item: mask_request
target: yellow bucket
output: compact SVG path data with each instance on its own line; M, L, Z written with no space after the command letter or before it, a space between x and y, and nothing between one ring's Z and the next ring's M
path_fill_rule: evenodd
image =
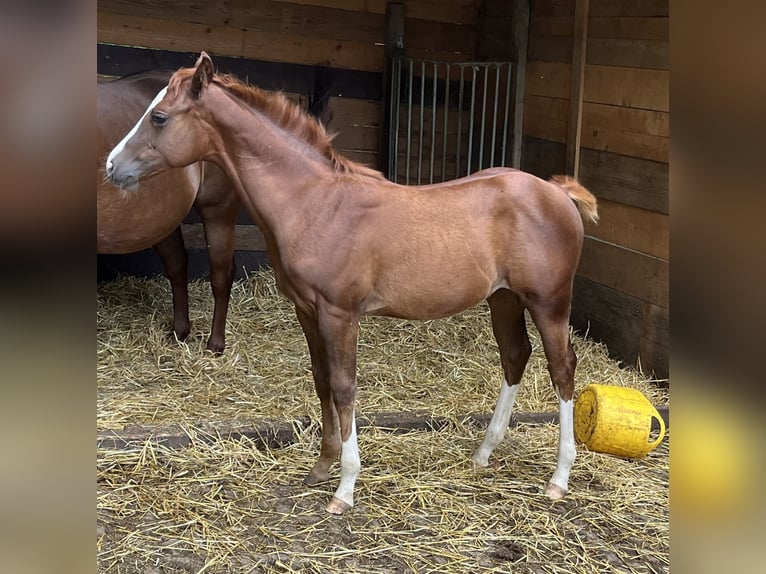
M656 409L640 391L630 388L596 384L590 384L582 391L575 404L574 411L574 429L576 439L590 450L625 457L636 458L644 456L655 448L665 436L665 426L664 421ZM657 437L650 441L652 419L657 421L660 429Z

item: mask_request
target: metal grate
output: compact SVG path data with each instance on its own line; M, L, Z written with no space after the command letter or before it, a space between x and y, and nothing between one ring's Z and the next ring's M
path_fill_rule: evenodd
M406 184L421 184L439 182L467 175L487 167L511 165L511 156L513 121L514 65L509 62L481 62L449 63L398 57L391 61L390 103L389 118L388 178Z

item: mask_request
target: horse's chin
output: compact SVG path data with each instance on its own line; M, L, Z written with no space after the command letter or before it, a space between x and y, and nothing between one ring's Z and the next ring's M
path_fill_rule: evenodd
M119 188L121 191L128 192L137 192L139 189L139 183L136 179L131 181L120 185Z

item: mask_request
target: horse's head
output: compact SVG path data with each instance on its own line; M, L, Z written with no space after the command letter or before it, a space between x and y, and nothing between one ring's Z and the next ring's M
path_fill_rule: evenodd
M202 52L194 68L179 69L171 78L167 87L160 91L133 128L111 151L106 161L106 174L112 183L122 188L133 188L141 180L171 168L183 167L204 159L210 152L209 122L202 101L206 89L214 75L213 63L208 54Z

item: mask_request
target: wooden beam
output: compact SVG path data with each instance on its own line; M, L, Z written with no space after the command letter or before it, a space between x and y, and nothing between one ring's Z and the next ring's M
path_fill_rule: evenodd
M511 166L518 169L521 167L521 160L523 133L524 104L526 84L526 71L530 16L529 0L514 0L512 11L513 24L512 33L512 41L515 65L513 124L513 134L511 150Z
M313 421L308 417L299 417L291 421L265 420L254 423L220 422L206 422L190 427L169 426L165 427L132 425L120 431L112 430L98 431L96 442L97 448L112 450L129 450L143 447L147 440L170 449L190 446L193 442L211 443L221 439L236 440L247 437L260 449L285 447L295 442L298 434L315 425L319 432L319 421ZM374 427L383 431L402 433L414 431L438 431L448 427L451 419L405 412L375 414L365 417L357 417L357 428ZM558 412L543 413L514 413L509 426L519 424L558 424ZM488 425L490 414L455 416L480 428ZM659 405L658 410L669 428L669 407Z
M589 0L576 0L575 13L573 25L573 43L570 85L570 113L567 142L566 167L566 172L577 178L579 170L583 98L585 75L585 67L587 48L587 33L589 6Z

